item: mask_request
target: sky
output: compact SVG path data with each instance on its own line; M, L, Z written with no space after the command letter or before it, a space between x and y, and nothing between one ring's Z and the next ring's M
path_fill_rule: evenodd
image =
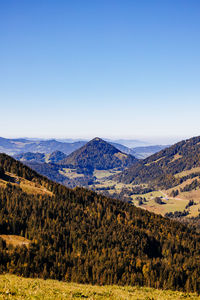
M194 0L139 0L28 0L0 0L0 136L7 137L78 138L91 138L97 136L111 138L123 138L149 140L168 142L173 140L200 135L200 0Z

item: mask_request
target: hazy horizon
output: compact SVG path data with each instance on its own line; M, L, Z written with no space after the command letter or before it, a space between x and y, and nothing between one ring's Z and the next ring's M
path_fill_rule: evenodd
M110 141L118 143L122 143L122 144L130 141L134 141L139 143L140 144L145 146L146 145L166 145L173 144L182 140L188 139L194 137L192 136L187 136L177 137L173 136L165 137L141 137L135 136L137 137L133 137L107 136L91 136L69 137L71 136L62 137L56 136L58 137L52 136L46 137L34 136L36 137L26 136L2 136L4 135L0 136L0 137L8 139L24 139L36 141L40 141L45 140L43 141L50 140L55 140L63 142L68 142L85 141L89 141L95 138L96 137L98 137L107 141Z

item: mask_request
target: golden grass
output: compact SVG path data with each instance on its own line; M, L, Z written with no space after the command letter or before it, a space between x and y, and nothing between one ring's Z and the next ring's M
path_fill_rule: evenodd
M195 167L197 168L193 168L189 170L183 171L179 173L175 174L175 177L179 177L180 178L191 174L200 172L200 167Z
M131 197L134 199L133 202L136 206L158 214L160 214L164 216L166 212L184 211L185 207L188 203L188 200L186 199L174 198L168 196L166 192L167 191L156 191L145 194L135 195ZM138 196L147 198L145 199L148 201L141 205L139 206L138 205L138 203L136 199ZM155 197L163 197L162 200L164 204L159 204L154 202ZM168 200L164 199L167 198Z
M24 278L15 276L16 275L5 274L7 275L0 275L0 299L45 299L49 300L58 299L80 299L80 298L92 300L100 299L121 300L129 299L134 300L173 300L177 299L178 300L182 299L199 300L200 298L197 294L191 293L186 293L174 291L166 290L159 290L151 288L144 287L128 286L98 286L86 285L74 283L69 283L61 282L53 280L31 279Z
M159 204L155 203L154 199L151 200L146 203L140 207L148 210L157 214L165 215L165 213L170 212L180 211L184 211L186 204L187 206L188 201L186 200L179 200L170 198L169 200L164 200L162 201L166 204Z
M112 175L114 174L109 170L94 170L93 175L94 176L98 179L100 179L111 176Z
M152 164L156 163L165 158L165 156L162 157L156 160L149 163L145 164L145 166L150 166Z
M10 184L17 186L19 186L25 193L32 194L47 194L51 196L54 194L48 190L43 186L31 181L27 180L23 178L8 172L4 172L7 173L5 174L11 177L15 182L10 182ZM5 187L8 182L3 180L0 180L0 186Z
M174 155L174 156L170 162L170 163L175 162L173 161L180 159L178 158L182 158L182 155L178 154Z
M27 181L25 182L20 183L20 185L19 185L25 193L30 194L47 194L51 196L53 195L52 192L48 191L46 188L39 186L41 187L39 187L32 185Z
M19 246L23 246L24 245L28 247L31 242L31 241L23 237L15 235L0 235L0 239L1 238L5 241L7 245L11 245L15 247Z
M129 156L123 153L117 152L119 153L115 153L114 156L120 159L121 160L122 160L128 157Z

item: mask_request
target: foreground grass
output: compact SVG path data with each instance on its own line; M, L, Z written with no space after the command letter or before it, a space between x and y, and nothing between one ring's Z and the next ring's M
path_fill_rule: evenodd
M31 279L24 278L13 275L5 274L7 275L0 275L0 299L81 299L108 299L112 300L123 299L154 300L191 299L200 299L200 297L195 294L188 294L179 292L158 290L150 288L143 287L119 286L97 286L87 285L72 283L66 283L53 280Z

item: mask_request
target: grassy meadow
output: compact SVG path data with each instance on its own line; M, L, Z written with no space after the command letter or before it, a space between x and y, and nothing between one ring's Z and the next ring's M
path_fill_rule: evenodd
M175 291L171 291L167 290L166 291L149 288L145 287L117 286L98 286L86 285L74 283L68 283L51 280L34 279L24 278L13 275L5 274L7 275L0 275L0 299L103 299L118 300L122 299L147 300L159 300L190 299L192 300L200 298L197 294L189 293L190 294Z

